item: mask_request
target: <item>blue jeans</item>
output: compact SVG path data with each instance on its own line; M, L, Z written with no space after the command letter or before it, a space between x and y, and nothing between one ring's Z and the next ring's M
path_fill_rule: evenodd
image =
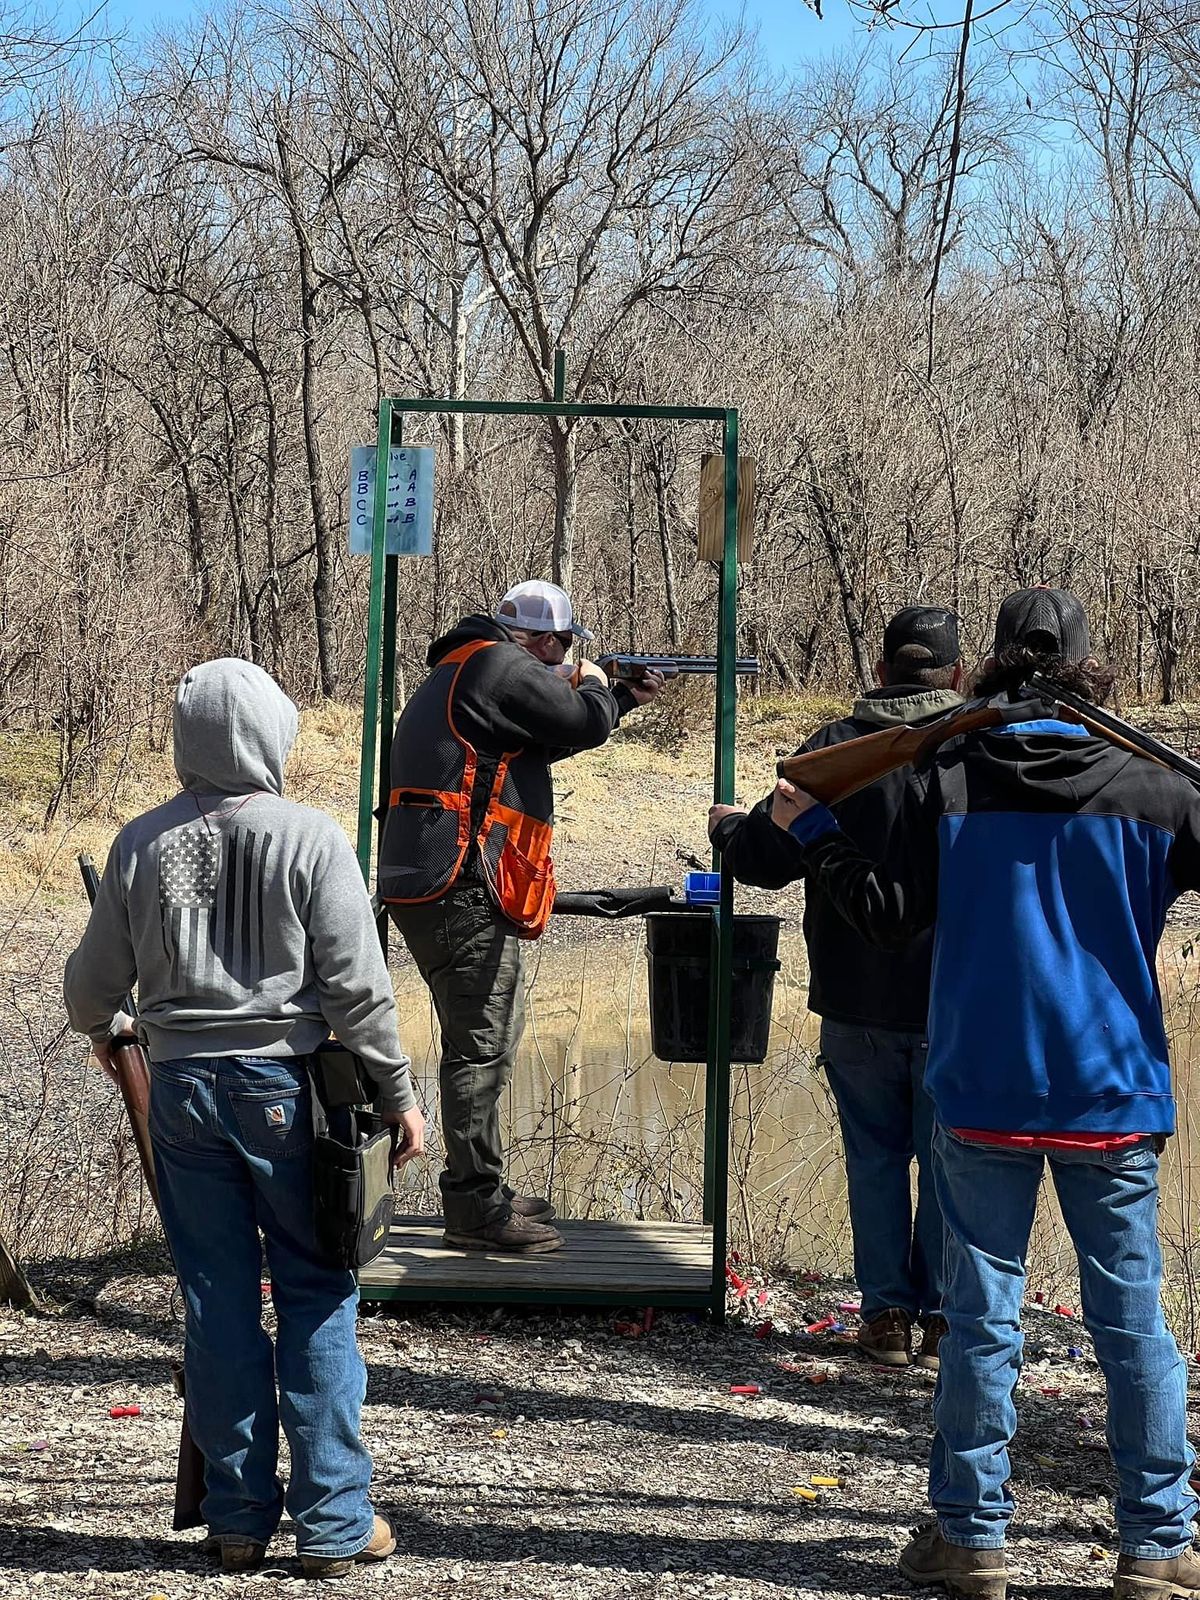
M302 1060L212 1057L156 1063L151 1071L150 1125L164 1225L185 1298L187 1411L192 1435L206 1461L203 1515L211 1530L268 1543L285 1507L295 1523L298 1551L315 1556L348 1557L364 1549L373 1534L373 1512L368 1496L372 1461L358 1434L367 1378L355 1335L357 1291L352 1273L324 1265L314 1245L311 1092ZM262 1232L278 1322L274 1347L262 1325ZM277 1473L279 1424L290 1443L291 1471L286 1497Z
M1083 1316L1108 1386L1107 1438L1118 1481L1115 1515L1122 1552L1143 1559L1167 1559L1189 1548L1198 1502L1187 1486L1194 1457L1186 1439L1186 1367L1165 1324L1160 1304L1161 1258L1157 1234L1158 1160L1152 1139L1116 1152L1063 1151L1052 1154L967 1144L939 1126L935 1140L935 1173L947 1231L945 1314L950 1328L941 1343L929 1492L945 1539L973 1549L1001 1547L1014 1506L1009 1487L1008 1445L1018 1422L1013 1397L1023 1355L1020 1314L1025 1284L1025 1259L1044 1162L1048 1159L1062 1215L1077 1252Z
M912 1318L924 1320L941 1310L943 1271L943 1225L933 1184L931 1146L935 1110L922 1085L927 1048L923 1034L854 1026L823 1019L820 1032L820 1050L837 1109L844 1147L856 1282L861 1293L864 1321L890 1307L899 1307ZM916 1218L911 1201L910 1169L915 1154L918 1174Z

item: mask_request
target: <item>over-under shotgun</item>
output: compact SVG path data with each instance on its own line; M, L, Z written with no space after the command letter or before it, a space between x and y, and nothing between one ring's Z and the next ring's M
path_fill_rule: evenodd
M826 806L838 803L903 766L919 764L944 743L967 732L1048 715L1058 706L1090 732L1131 753L1150 760L1200 785L1200 764L1040 674L1033 674L1016 702L1005 695L969 701L920 726L891 728L779 761L776 772Z

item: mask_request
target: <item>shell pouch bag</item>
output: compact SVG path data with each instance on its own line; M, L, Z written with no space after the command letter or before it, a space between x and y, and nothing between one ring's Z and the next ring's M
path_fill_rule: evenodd
M312 1069L314 1130L313 1161L315 1235L318 1249L331 1266L353 1270L374 1261L386 1245L394 1210L393 1161L398 1147L399 1128L385 1124L376 1113L353 1104L331 1104L322 1100L322 1090L328 1088L321 1073Z

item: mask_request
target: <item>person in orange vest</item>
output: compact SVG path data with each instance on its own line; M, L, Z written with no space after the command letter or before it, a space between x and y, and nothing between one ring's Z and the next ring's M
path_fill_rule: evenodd
M439 1082L445 1168L440 1177L447 1246L524 1256L558 1249L563 1242L548 1200L517 1194L505 1181L498 1106L523 1032L523 946L543 932L554 902L555 884L550 852L553 820L552 762L603 744L624 714L658 695L664 679L652 671L636 683L611 685L604 671L586 660L571 668L568 651L594 636L575 621L570 598L559 586L533 579L508 590L493 616L469 615L429 647L429 676L411 696L396 724L391 751L390 798L379 853L378 892L432 994L442 1036Z

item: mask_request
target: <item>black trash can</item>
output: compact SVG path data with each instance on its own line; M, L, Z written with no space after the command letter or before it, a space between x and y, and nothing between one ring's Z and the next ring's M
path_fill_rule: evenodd
M646 916L647 950L652 1050L655 1056L664 1061L705 1062L707 1058L712 929L711 916L689 913L654 912ZM780 917L735 914L733 918L733 957L730 1060L739 1063L761 1063L767 1056L775 975L780 965L777 954Z

